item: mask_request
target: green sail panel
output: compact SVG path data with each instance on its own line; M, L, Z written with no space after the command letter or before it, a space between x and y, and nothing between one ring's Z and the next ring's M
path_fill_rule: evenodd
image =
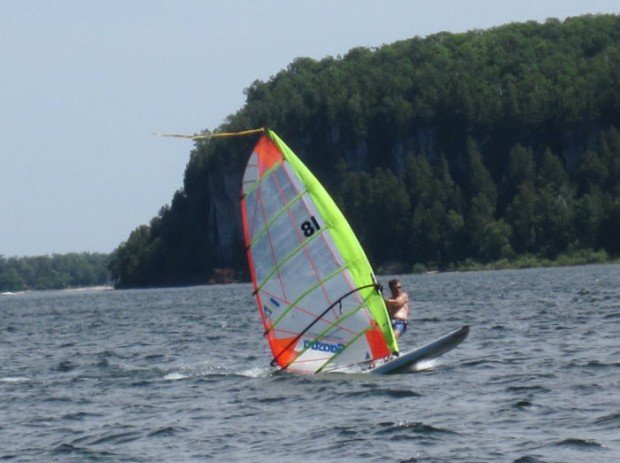
M343 215L321 184L293 152L274 132L267 130L257 143L248 161L243 180L241 207L247 254L256 300L275 364L292 371L314 373L322 371L336 371L359 365L371 365L374 361L387 357L398 349L383 299L374 286L374 275L362 248Z

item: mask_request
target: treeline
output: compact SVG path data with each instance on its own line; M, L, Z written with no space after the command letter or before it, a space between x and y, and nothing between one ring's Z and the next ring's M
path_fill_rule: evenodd
M440 33L424 38L414 38L375 49L355 48L342 57L319 60L299 58L267 82L255 81L247 90L246 107L228 118L219 130L232 131L264 126L274 129L308 165L340 204L376 267L396 264L407 270L417 263L447 268L461 262L516 258L523 254L548 258L585 249L601 250L617 256L620 227L619 145L620 109L620 16L602 15L516 24L461 34ZM149 224L138 227L111 257L110 270L120 287L209 281L217 269L245 270L238 206L238 193L243 169L254 139L221 139L197 144L186 169L183 187Z
M22 257L15 257L5 258L0 255L0 291L19 291L35 289L59 289L110 284L111 276L107 266L109 262L109 255L98 253L69 253L67 254L54 254L50 256Z

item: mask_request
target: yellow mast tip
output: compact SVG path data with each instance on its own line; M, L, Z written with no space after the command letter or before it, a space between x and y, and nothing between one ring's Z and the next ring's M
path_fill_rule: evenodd
M207 131L206 133L198 135L196 134L192 135L171 133L157 133L155 134L162 137L173 138L178 138L194 140L194 141L215 138L231 137L249 135L257 133L265 132L265 128L257 128L259 129L254 129L236 132L211 132Z

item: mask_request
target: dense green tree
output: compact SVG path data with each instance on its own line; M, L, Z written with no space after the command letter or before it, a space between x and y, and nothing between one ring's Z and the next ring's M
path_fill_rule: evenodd
M363 246L367 247L372 245L367 224L370 219L372 212L368 206L367 199L371 197L371 176L363 172L361 173L348 173L345 178L339 196L338 201L345 216L349 218L350 225Z
M417 156L408 158L406 168L403 177L403 181L413 208L421 204L428 205L434 200L433 173L430 163L425 155L419 155Z
M585 194L576 202L575 209L575 234L579 244L587 248L596 249L599 247L599 232L602 221L604 217L604 208L602 195L597 189Z
M573 235L572 227L574 210L572 189L568 181L568 176L560 160L550 150L546 150L542 158L537 178L539 192L536 203L535 212L537 246L541 253L547 257L555 257L568 246Z
M467 221L467 234L469 241L469 251L471 256L484 261L488 261L511 256L512 252L509 240L511 233L511 227L502 220L496 221L495 217L498 195L496 186L484 163L482 156L473 140L469 139L467 143L467 167L465 181L465 191L471 199Z
M585 156L580 168L581 180L581 187L583 192L589 192L595 189L600 189L600 186L606 183L609 175L608 166L603 161L596 151L588 151Z
M407 252L409 236L410 201L403 184L398 179L390 170L377 169L371 179L370 186L370 195L366 198L364 207L368 208L369 214L365 225L368 231L369 248L373 261L387 261L400 260L402 255ZM386 230L389 230L389 239L387 239Z
M601 186L607 194L616 198L620 197L620 131L614 127L610 127L609 131L601 133L600 146L599 150L601 158L608 170L608 174L605 182Z
M436 164L432 166L424 154L409 158L403 176L403 180L412 205L411 230L408 249L410 249L409 259L413 262L432 262L440 265L448 263L454 255L459 255L459 250L462 245L461 240L463 232L464 222L461 212L463 207L460 190L453 181L449 170L449 166L444 156L440 156Z
M446 210L453 210L461 215L464 210L464 203L461 189L454 181L450 169L450 165L442 152L433 168L435 179L433 186L433 194L442 204Z
M501 190L501 210L505 209L506 205L510 204L521 189L525 188L534 189L535 175L534 155L531 149L527 149L518 144L510 150L508 164L499 186Z
M598 241L601 247L611 254L616 256L620 254L620 241L618 238L618 232L620 229L620 199L617 194L614 198L607 201L604 214L599 231L599 239Z
M519 254L528 253L534 253L537 248L535 212L536 210L537 199L533 184L529 182L524 182L519 187L519 189L509 206L506 215L506 219L512 230L512 237L511 241L514 251Z
M143 271L143 266L145 266L147 261L150 232L150 228L144 224L133 230L127 241L121 244L114 252L111 257L109 266L113 279L123 283L127 286L131 286L145 284L147 280L147 276Z
M546 257L553 258L566 249L571 240L572 210L569 203L564 195L555 192L549 188L544 188L537 197L535 213L535 232L537 243L537 248L540 253Z
M470 256L485 262L513 256L513 252L510 243L510 238L512 231L509 225L502 219L496 221L494 217L495 209L491 199L482 192L472 198L470 210L467 221L467 233L469 244Z
M409 259L413 262L427 262L436 260L439 256L440 234L440 223L437 219L438 215L445 212L439 200L434 196L435 192L433 170L425 155L420 155L408 158L403 178L412 209L410 226L411 234L408 238Z
M23 278L19 273L17 269L13 266L4 262L3 263L3 259L0 259L0 289L3 291L17 291L22 290L28 288Z
M471 138L467 140L467 158L465 184L465 192L471 198L481 195L485 197L494 210L497 202L497 188L489 172L486 167L482 156L475 142Z

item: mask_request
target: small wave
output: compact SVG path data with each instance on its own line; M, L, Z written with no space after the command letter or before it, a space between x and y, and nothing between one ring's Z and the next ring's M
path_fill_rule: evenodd
M113 444L115 445L120 444L128 443L139 439L143 435L139 432L131 431L130 432L114 433L103 436L91 442L90 445Z
M103 358L99 360L93 365L99 368L106 368L110 367L110 363L108 359L104 358Z
M400 398L419 397L422 395L414 391L408 390L393 389L389 389L385 391L385 395L392 398Z
M121 355L120 353L107 349L101 351L96 353L96 357L103 359L120 359L125 360L129 358L129 356L125 355Z
M543 460L538 459L534 457L527 455L522 457L521 457L513 461L513 463L544 463Z
M465 361L458 363L462 366L471 367L477 367L479 366L484 369L496 369L504 365L512 363L517 363L517 361L513 361L493 358L482 358L480 359Z
M178 372L171 372L173 373L166 374L163 379L169 381L176 381L186 379L190 377L190 375L185 374Z
M442 321L440 318L436 317L424 317L422 318L417 319L418 324L419 323L428 322L438 322Z
M168 381L176 381L191 378L203 378L227 376L238 376L252 378L258 378L271 376L275 370L270 367L255 367L243 370L234 370L225 368L220 366L207 364L199 367L182 367L176 370L170 371L162 378Z
M4 378L0 378L0 383L23 383L31 381L31 379L27 377L2 377Z
M620 366L620 363L604 363L597 360L591 360L587 362L577 360L573 360L564 366L563 368L567 369L578 368L594 368L598 369L613 368Z
M458 434L457 432L450 430L437 427L420 422L415 422L404 421L396 423L388 422L379 423L379 427L384 428L379 431L380 434L390 433L401 430L405 430L420 434L434 434L438 433L445 434Z
M52 454L61 455L77 454L86 457L90 460L96 461L104 457L112 457L116 456L115 454L110 452L104 451L95 451L88 449L83 448L69 444L64 443L59 445L52 449Z
M531 386L510 386L506 388L506 391L511 392L543 392L545 393L550 392L550 389L538 385L535 385Z
M221 373L219 368L211 365L205 365L201 366L180 366L173 370L169 370L163 377L163 380L168 381L177 381L187 379L189 378L206 377L213 375L220 375Z
M348 394L352 397L360 396L361 397L370 397L385 396L391 398L402 398L419 397L422 395L414 391L403 389L371 389L373 390L355 391Z
M266 404L276 403L280 403L284 400L281 396L274 396L272 397L264 397L255 399L257 403Z
M513 408L521 409L526 408L533 406L533 404L531 401L527 400L521 400L519 401L513 405Z
M51 397L46 397L42 399L42 402L47 403L73 403L74 401L73 397L67 396L49 396Z
M604 446L594 440L574 438L569 438L555 444L555 446L564 447L568 447L580 449L599 449Z
M148 433L147 437L151 438L152 437L163 437L174 436L181 432L188 430L182 427L179 428L175 427L167 426L155 430Z
M70 444L69 444L64 443L59 445L52 449L52 453L57 454L61 454L59 455L74 453L79 453L83 452L83 449L74 446Z
M79 421L83 421L89 418L95 417L99 417L103 416L103 415L96 413L77 412L75 413L71 413L63 415L62 418L64 420Z
M332 431L342 437L347 437L347 442L351 442L355 436L359 435L362 431L358 428L353 426L335 426ZM362 440L364 439L359 439Z
M613 413L615 414L606 415L595 420L593 424L606 426L608 425L615 428L615 427L620 425L620 413Z
M221 376L231 376L251 378L260 378L273 376L274 373L281 371L269 366L258 366L245 369L237 369L227 368L216 365L209 365L204 367L198 371L198 376L204 377Z
M62 373L69 372L75 369L78 365L70 361L66 360L61 362L56 366L55 370Z
M437 367L441 365L441 361L437 359L431 359L429 360L424 360L416 363L413 367L413 371L428 371L436 369Z
M244 370L238 373L239 375L251 378L256 378L269 377L274 373L274 369L270 367L254 367L247 370Z

